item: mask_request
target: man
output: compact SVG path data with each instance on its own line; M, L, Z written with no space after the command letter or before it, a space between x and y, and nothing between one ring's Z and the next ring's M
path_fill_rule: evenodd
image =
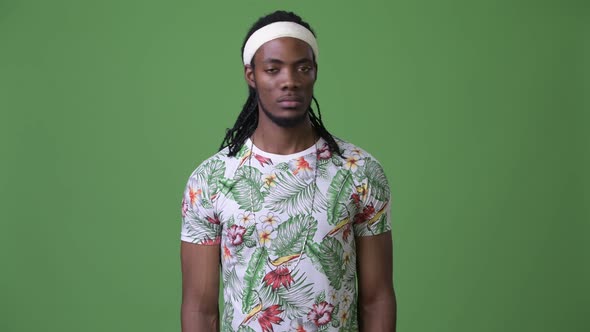
M200 164L188 180L182 203L181 261L183 278L182 332L211 331L260 331L352 331L374 332L395 330L396 304L392 281L392 244L390 228L390 189L380 164L367 152L347 142L333 137L324 127L313 92L318 70L318 46L312 28L291 12L279 11L258 19L249 32L241 49L249 97L233 128L228 131L219 152ZM223 282L224 313L219 317L218 302L220 263ZM318 116L311 107L312 99L317 106Z

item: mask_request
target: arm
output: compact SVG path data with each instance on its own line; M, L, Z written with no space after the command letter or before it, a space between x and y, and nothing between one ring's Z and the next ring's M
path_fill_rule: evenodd
M219 314L218 305L219 283L220 271L219 273L220 250L220 245L199 245L181 241L182 290L181 320L182 332L215 331L219 331Z
M392 278L392 244L391 231L373 236L364 236L356 238L357 262L357 269L359 293L358 300L358 311L359 327L361 332L395 332L396 324L396 315L397 307Z

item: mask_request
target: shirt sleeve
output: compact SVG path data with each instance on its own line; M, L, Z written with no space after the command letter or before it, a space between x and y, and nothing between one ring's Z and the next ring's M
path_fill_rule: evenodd
M390 218L391 212L391 194L389 184L386 176L380 163L370 155L367 154L363 159L364 163L360 169L361 173L355 177L355 191L353 194L357 203L357 207L353 221L353 230L355 236L369 236L381 234L391 230L391 222Z
M222 228L218 214L214 209L214 198L209 193L210 184L206 180L211 178L207 173L205 167L199 166L191 175L188 180L183 194L181 211L182 215L181 240L187 242L205 245L219 245L221 241L221 232Z

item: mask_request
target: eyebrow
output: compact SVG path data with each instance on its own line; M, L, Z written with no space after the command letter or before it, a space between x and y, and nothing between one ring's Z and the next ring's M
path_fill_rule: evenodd
M266 64L272 63L273 64L284 64L285 62L279 59L273 58L268 58L263 60L263 63ZM310 59L308 58L303 58L294 62L295 66L296 65L304 63L310 63L314 62Z

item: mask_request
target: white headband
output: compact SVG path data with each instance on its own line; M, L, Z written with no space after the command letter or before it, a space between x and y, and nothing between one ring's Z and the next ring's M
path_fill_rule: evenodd
M243 61L245 65L250 64L253 57L257 50L265 43L272 40L283 37L291 37L299 39L310 45L314 53L316 61L318 57L318 47L317 42L313 34L308 29L303 26L293 22L277 22L266 25L254 32L246 42L243 53Z

